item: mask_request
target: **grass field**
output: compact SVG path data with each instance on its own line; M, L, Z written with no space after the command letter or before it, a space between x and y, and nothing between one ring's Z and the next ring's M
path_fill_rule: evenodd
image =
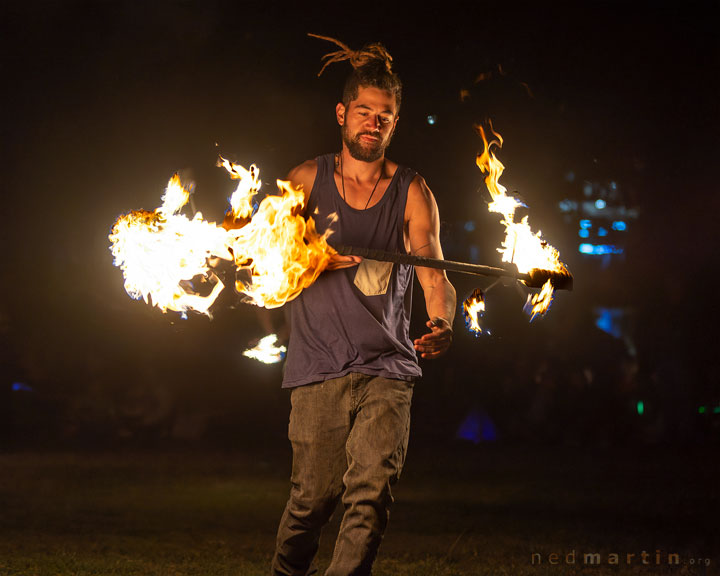
M455 445L433 446L413 445L401 480L395 491L396 500L387 534L374 572L375 576L600 574L720 574L716 450L625 449L588 452L578 448ZM215 576L267 575L277 525L288 491L290 451L280 447L268 452L212 452L171 450L150 452L0 453L0 575ZM323 539L319 559L321 569L327 567L338 522L337 512ZM600 565L584 565L585 553L600 553ZM678 564L668 564L668 554L677 554Z

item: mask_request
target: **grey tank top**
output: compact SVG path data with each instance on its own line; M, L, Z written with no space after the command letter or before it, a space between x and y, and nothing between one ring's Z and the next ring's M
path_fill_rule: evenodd
M338 377L355 372L411 381L422 375L409 334L413 275L413 266L364 260L359 266L322 273L315 282L290 303L291 331L282 387L289 388ZM323 232L329 225L333 231L328 241L332 245L344 245L405 252L403 235L405 210L409 186L416 173L410 169L399 165L382 199L375 205L365 210L354 209L346 203L339 193L334 178L334 154L317 157L317 174L310 196L306 213L314 218L319 231ZM334 213L338 215L337 221L331 224L327 217Z

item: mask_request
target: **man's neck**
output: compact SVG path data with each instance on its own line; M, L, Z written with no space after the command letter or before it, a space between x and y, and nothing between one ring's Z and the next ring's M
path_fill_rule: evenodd
M347 180L352 180L359 183L374 182L377 180L385 162L384 155L372 162L367 162L353 158L347 148L343 144L342 156L341 160L342 164L343 177Z

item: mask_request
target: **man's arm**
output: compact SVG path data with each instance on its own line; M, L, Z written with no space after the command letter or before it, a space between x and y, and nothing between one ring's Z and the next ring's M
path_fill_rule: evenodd
M317 174L317 160L309 160L292 169L288 174L287 179L295 188L302 187L304 194L306 208ZM326 270L334 270L351 267L358 265L362 259L356 256L342 256L337 254L333 254L327 267ZM311 215L305 213L306 218Z
M416 267L416 272L424 293L429 321L425 324L432 330L414 341L415 349L425 358L429 359L439 357L447 351L452 341L452 327L456 306L456 293L444 270L421 267ZM439 236L439 213L433 194L420 176L416 176L409 188L405 217L406 221L406 248L414 255L443 259Z

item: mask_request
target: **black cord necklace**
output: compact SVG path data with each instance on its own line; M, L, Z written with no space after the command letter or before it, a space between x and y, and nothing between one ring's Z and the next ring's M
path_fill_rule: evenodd
M377 180L363 210L367 209L372 198L376 190L380 180L384 172L385 164L385 158L383 158L383 163ZM340 158L340 163L341 179L343 196L343 200L347 203L344 183L343 162L343 157L342 152L339 154Z

